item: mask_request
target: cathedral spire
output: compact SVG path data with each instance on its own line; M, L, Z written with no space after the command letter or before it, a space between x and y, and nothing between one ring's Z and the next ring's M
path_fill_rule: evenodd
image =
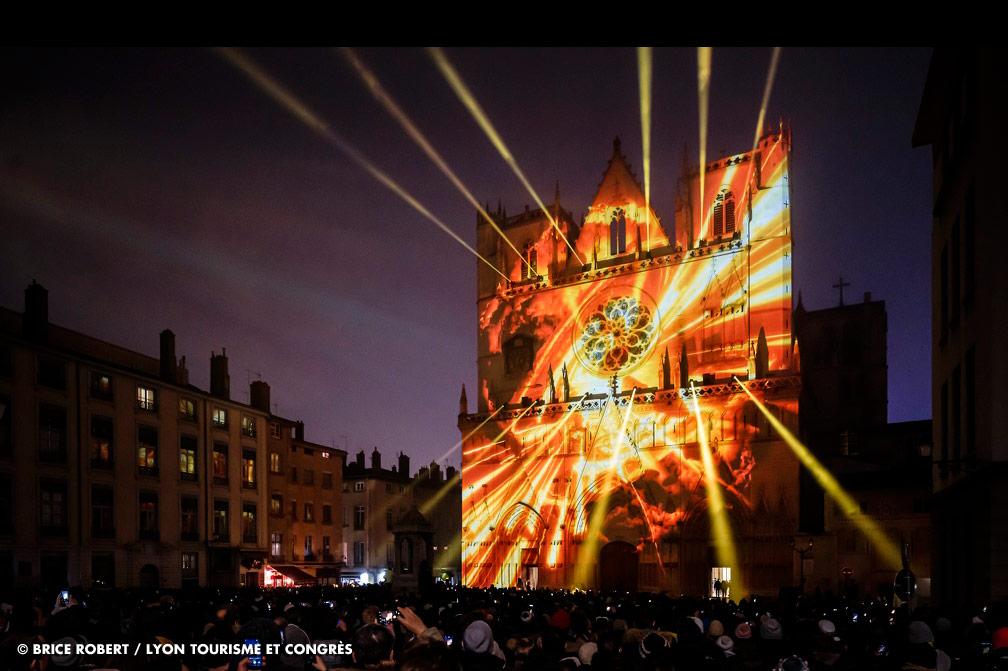
M552 404L557 402L557 395L556 391L554 375L552 367L552 364L549 365L548 376L549 385L548 396L548 403Z
M468 405L466 391L464 383L462 385L460 398L459 403L460 410L459 414L464 415L468 414Z
M563 398L564 402L570 402L570 387L567 368L565 362L564 362L561 373L562 375L562 380Z

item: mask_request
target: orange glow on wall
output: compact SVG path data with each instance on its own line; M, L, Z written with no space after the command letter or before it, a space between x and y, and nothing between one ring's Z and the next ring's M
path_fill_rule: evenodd
M647 204L618 144L584 222L576 226L555 203L554 216L586 263L580 265L548 223L532 216L502 217L500 223L516 248L535 259L537 275L529 278L528 264L484 231L478 232L478 250L510 275L507 283L482 270L479 279L479 392L477 412L459 417L463 436L496 411L500 414L463 443L463 581L469 585L515 585L534 566L539 586L599 586L598 548L612 541L628 542L656 575L641 580L658 586L676 583L667 574L680 549L673 546L687 524L706 515L704 479L692 402L684 403L680 388L696 380L700 409L727 507L738 512L754 508L754 483L774 475L761 466L761 441L770 435L764 418L730 377L765 378L763 402L786 418L797 413L797 387L791 372L791 249L788 171L789 139L785 130L763 136L755 151L708 163L701 197L697 169L681 180L673 235Z

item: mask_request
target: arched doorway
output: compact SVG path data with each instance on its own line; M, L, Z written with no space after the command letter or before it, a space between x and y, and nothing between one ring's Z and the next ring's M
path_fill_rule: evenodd
M636 592L638 584L638 567L639 557L636 547L625 541L613 541L602 547L600 554L600 589L610 591L615 590Z
M141 588L148 589L155 589L160 587L159 572L158 568L152 564L146 564L140 569L139 578L139 584Z

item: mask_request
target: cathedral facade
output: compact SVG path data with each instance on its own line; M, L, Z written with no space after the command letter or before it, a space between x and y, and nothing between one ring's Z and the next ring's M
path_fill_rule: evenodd
M796 434L799 385L791 328L791 238L788 129L765 132L755 151L724 157L700 167L685 167L679 182L673 235L649 205L617 142L587 216L579 223L558 203L509 217L500 209L477 225L478 252L509 276L505 279L481 262L478 272L478 385L473 413L464 392L458 422L462 438L462 579L468 585L643 589L706 593L715 585L763 592L791 582L794 567L791 541L798 527L798 461L775 432L753 398ZM729 526L738 559L727 567L712 538L712 519L719 514ZM710 488L716 487L724 503L712 506Z

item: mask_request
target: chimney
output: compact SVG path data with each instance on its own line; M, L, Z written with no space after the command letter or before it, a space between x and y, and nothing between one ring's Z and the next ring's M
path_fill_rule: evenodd
M870 291L866 291L868 292L864 292L864 302L869 304L872 300L872 295Z
M48 333L48 291L34 280L25 290L25 307L23 319L23 329L25 337L29 339L43 341L47 339Z
M297 421L294 425L294 439L300 441L304 441L304 421ZM267 387L267 395L268 393L268 385Z
M261 380L255 380L250 383L250 405L255 408L260 410L271 415L270 406L270 388L268 384Z
M169 329L165 329L160 334L160 376L162 380L174 384L177 382L177 366L175 354L176 345L175 334Z
M376 446L371 454L371 467L374 469L381 469L381 455Z
M365 466L365 454L362 449L356 456L356 464L362 471Z
M399 468L399 473L405 476L409 476L410 470L410 460L409 456L401 452L398 458Z
M210 394L216 397L228 400L230 399L230 380L228 372L228 360L226 356L226 348L222 348L222 353L218 355L212 352L211 359L211 371Z

